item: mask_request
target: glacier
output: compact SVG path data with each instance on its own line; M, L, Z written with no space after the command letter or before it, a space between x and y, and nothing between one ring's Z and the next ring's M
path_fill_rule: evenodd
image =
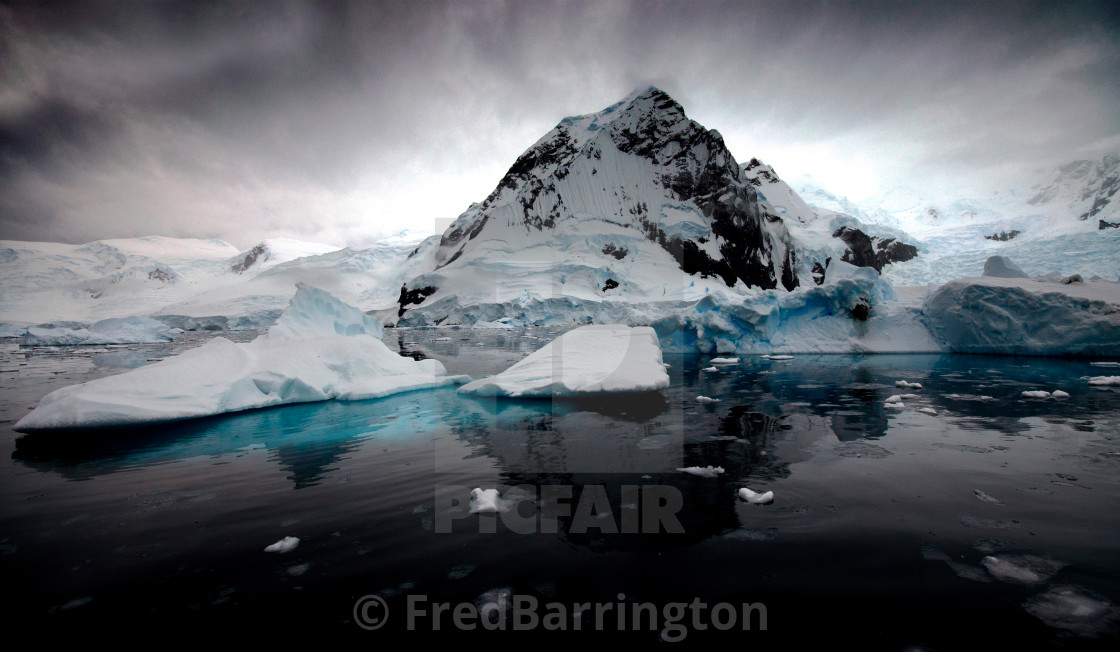
M120 374L62 388L46 395L35 409L17 422L13 429L23 432L161 423L286 404L330 400L360 400L382 397L402 392L467 382L468 376L449 376L441 363L431 359L416 361L393 352L380 340L381 324L319 289L304 285L297 289L285 314L273 329L248 343L237 344L218 336L201 346L156 363Z

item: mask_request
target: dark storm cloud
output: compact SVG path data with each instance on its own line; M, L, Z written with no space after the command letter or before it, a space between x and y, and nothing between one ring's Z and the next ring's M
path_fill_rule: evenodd
M757 156L814 176L855 160L873 175L916 179L1013 173L1120 148L1115 79L1120 78L1117 4L1080 2L520 2L109 2L0 6L0 238L81 240L152 233L225 238L243 246L272 233L349 241L454 215L487 194L516 156L565 115L599 110L638 86L653 83L674 94L694 119L723 132L737 157Z

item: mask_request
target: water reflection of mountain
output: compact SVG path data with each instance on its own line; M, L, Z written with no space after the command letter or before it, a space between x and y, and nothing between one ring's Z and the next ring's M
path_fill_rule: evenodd
M522 486L517 495L539 498L548 484L571 488L569 513L559 518L559 538L595 550L657 551L688 546L739 527L737 491L747 479L773 479L789 476L791 466L774 454L776 441L789 435L791 428L782 418L771 417L740 406L732 406L726 415L714 418L710 427L683 429L681 410L669 410L638 419L629 409L624 416L593 411L593 404L572 404L567 401L505 401L475 403L475 417L451 429L457 436L499 462L507 487ZM679 500L680 509L674 512L682 532L671 534L627 531L626 523L640 523L649 506L642 492ZM724 472L716 477L702 477L679 470L692 467L719 466ZM589 528L576 507L585 499L594 503L596 516ZM538 500L529 500L539 517L544 508Z

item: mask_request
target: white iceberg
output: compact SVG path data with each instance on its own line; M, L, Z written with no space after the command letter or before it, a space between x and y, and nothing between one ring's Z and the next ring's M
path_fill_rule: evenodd
M1050 395L1056 399L1066 399L1070 397L1068 393L1062 390L1056 390Z
M1088 384L1094 386L1120 386L1120 376L1096 376L1088 379Z
M1045 399L1051 396L1050 392L1041 390L1034 390L1030 391L1024 391L1021 393L1022 398Z
M761 492L755 492L748 488L740 488L737 495L740 499L753 504L767 504L773 502L774 496L773 491Z
M717 357L711 359L710 362L713 365L734 365L739 363L739 358Z
M43 398L38 407L14 425L16 430L25 431L146 424L194 418L280 405L336 399L358 400L382 397L397 393L468 381L466 376L448 376L442 363L432 359L416 361L391 351L379 338L380 325L321 290L301 285L275 329L248 343L236 344L220 336L197 348L132 371L58 389Z
M712 403L719 402L721 399L708 397L703 395L696 396L696 401L700 403Z
M495 489L488 489L474 488L471 492L471 497L469 513L497 513L499 510L499 492Z
M895 382L895 386L903 389L921 389L924 387L919 383L911 383L905 380L899 380Z
M678 471L701 477L714 478L725 472L724 467L717 467L709 466L705 467L693 466L691 467L684 467L675 469Z
M264 548L264 552L272 552L281 554L289 552L294 549L299 545L300 541L299 537L289 536L285 536L284 538Z
M133 316L135 317L105 319L86 327L73 324L46 324L28 327L20 343L27 346L68 346L167 342L173 339L172 330L165 324L152 318Z
M1101 280L1068 284L1020 278L983 277L951 281L926 297L923 307L924 320L934 337L950 352L1034 355L1120 355L1120 284Z
M499 374L466 384L458 391L484 396L529 397L556 397L618 392L647 392L668 388L670 380L663 364L662 354L656 333L650 327L631 327L616 324L585 326L569 331Z

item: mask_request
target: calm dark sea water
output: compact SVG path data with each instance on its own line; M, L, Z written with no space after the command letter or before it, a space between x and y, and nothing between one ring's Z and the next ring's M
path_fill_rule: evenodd
M1089 387L1082 377L1117 372L1080 360L968 356L801 356L773 363L753 356L712 373L707 356L666 355L673 386L659 395L588 401L515 401L459 397L453 389L412 393L375 401L298 405L148 429L31 437L12 432L12 424L50 390L144 364L201 342L192 335L169 345L25 350L11 343L0 344L0 502L0 558L10 622L83 637L122 631L204 634L230 628L264 639L309 633L376 646L399 640L413 618L411 637L520 642L536 640L639 643L724 641L769 648L793 644L856 645L863 649L1110 648L1116 645L1120 598L1120 391ZM453 373L497 373L556 335L545 330L477 333L441 329L388 331L386 342L407 352L440 358ZM498 488L505 514L470 514L468 491ZM902 379L924 385L897 411L883 404ZM775 492L773 504L755 506L736 497L740 488ZM1023 400L1026 389L1066 390L1068 400ZM469 612L479 608L508 631L487 631ZM288 553L264 551L287 536L300 539ZM715 477L700 477L677 468L722 467Z

